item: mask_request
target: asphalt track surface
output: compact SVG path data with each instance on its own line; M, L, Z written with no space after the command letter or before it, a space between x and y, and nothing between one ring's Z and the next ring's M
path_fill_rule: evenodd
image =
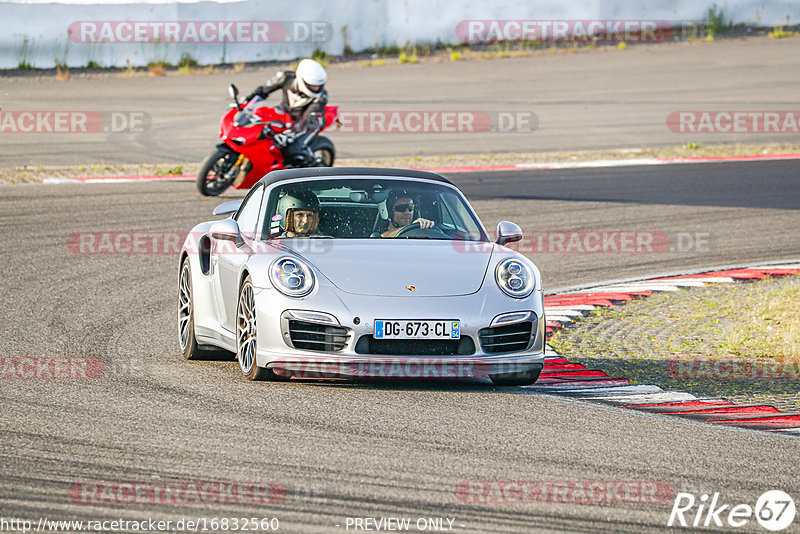
M640 46L575 53L544 54L531 57L362 67L357 64L331 66L328 87L331 103L348 112L366 111L385 116L394 111L454 111L486 113L498 127L500 113L534 113L539 125L532 133L519 129L473 133L331 133L340 157L498 153L630 148L689 144L798 142L799 134L727 133L682 134L670 132L665 121L671 112L683 110L728 110L751 111L796 110L800 68L797 39L756 39ZM211 153L217 139L219 120L229 105L227 85L234 82L245 94L274 74L275 67L235 74L229 71L211 75L123 78L116 74L89 78L77 76L63 82L50 78L0 78L0 107L4 111L81 111L145 113L150 119L148 128L140 133L47 134L3 133L0 154L1 166L109 163L200 163Z
M556 503L464 504L455 495L462 481L659 481L695 495L718 492L725 503L754 503L764 491L779 488L797 497L800 491L795 467L800 459L797 439L626 411L477 382L451 383L310 380L285 383L247 383L233 361L186 362L179 356L175 323L177 266L175 254L75 254L66 244L78 232L184 232L209 215L218 200L199 198L192 183L3 186L0 195L3 357L96 357L105 364L102 376L93 380L0 380L0 515L33 519L169 519L235 516L280 518L282 531L339 532L349 517L455 517L455 531L659 531L665 528L672 502L584 505ZM509 60L333 69L329 87L335 103L352 110L468 109L487 111L532 110L540 118L537 132L448 135L333 134L341 155L360 156L609 148L683 143L791 141L790 136L710 136L692 140L668 131L665 116L678 109L795 109L800 68L793 39L687 45L681 44ZM794 161L577 170L476 173L449 176L463 189L490 231L503 218L519 223L527 235L522 250L540 266L548 289L689 269L800 257L800 167ZM0 155L3 166L200 161L211 151L231 80L244 89L260 84L269 72L149 78L2 79L2 110L142 110L152 117L152 128L143 134L4 135ZM243 504L86 505L69 499L72 483L97 482L277 482L289 491L283 503L262 507ZM593 231L650 232L669 239L669 248L659 251L592 253L550 250L553 237ZM547 231L544 243L531 238ZM243 196L232 190L223 199Z
M664 531L673 502L580 505L557 503L465 504L456 498L456 489L463 481L662 481L678 492L720 494L721 502L751 504L766 490L781 489L797 497L800 491L796 470L800 457L798 439L638 413L484 383L308 380L276 383L247 383L233 360L185 362L179 354L176 331L177 261L175 254L77 254L67 248L68 237L77 232L116 231L184 232L208 215L218 200L199 198L192 183L3 186L0 201L4 356L66 356L99 358L105 372L95 380L0 380L0 507L3 517L97 520L198 517L278 517L284 532L345 532L346 517L454 517L455 532L525 532L533 530L600 532ZM529 234L537 231L638 230L710 234L708 249L646 253L528 253L541 268L547 288L700 267L800 257L800 167L792 161L558 171L452 174L490 230L501 218L517 221ZM223 504L87 505L69 500L72 483L111 482L237 481L282 483L287 489L286 500L274 505ZM743 531L760 529L753 519Z

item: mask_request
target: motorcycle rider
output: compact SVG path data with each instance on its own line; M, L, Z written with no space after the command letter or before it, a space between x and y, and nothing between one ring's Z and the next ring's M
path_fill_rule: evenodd
M282 99L278 107L291 116L294 122L290 129L274 136L275 145L282 150L287 167L292 166L298 167L314 165L314 154L308 146L311 136L325 125L324 111L328 100L328 94L324 87L327 80L327 73L322 65L311 59L302 59L295 72L289 71L279 72L264 85L259 86L247 97L248 101L257 95L266 100L268 95L277 90L282 90Z

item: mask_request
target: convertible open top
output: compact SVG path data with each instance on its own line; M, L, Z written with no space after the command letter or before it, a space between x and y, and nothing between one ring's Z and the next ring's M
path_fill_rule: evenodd
M418 178L455 185L450 181L438 174L424 171L383 168L339 167L334 168L328 167L320 167L318 168L310 168L279 170L270 172L261 179L266 187L278 182L303 178L359 176L360 177L368 176L383 177Z

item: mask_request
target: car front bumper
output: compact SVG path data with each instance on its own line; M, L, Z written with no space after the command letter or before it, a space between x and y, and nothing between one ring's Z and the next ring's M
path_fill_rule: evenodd
M540 370L544 362L545 327L542 292L535 291L526 299L512 299L485 289L470 295L443 297L387 297L344 293L332 286L321 286L309 298L297 299L287 297L273 288L264 288L256 290L256 301L259 348L257 354L257 365L273 369L278 375L304 377L445 378L485 378L492 375ZM401 319L460 320L462 338L470 337L475 350L468 354L431 354L421 355L413 350L376 354L365 353L357 347L360 338L372 335L375 319ZM340 350L306 350L293 347L287 331L287 317L293 317L292 310L325 314L331 317L333 322L315 321L347 332L347 338ZM532 326L529 343L524 349L501 353L483 351L478 331L490 327L494 319L506 313L531 311Z

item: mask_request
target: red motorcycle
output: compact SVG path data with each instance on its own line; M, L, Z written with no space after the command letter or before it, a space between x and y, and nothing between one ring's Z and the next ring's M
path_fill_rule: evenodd
M338 121L338 106L325 106L323 121L322 114L311 114L308 118L310 128L307 144L314 157L299 165L285 162L282 153L275 141L282 141L285 145L291 138L292 117L279 109L260 104L264 100L257 96L245 105L240 104L236 86L231 84L229 91L235 104L221 119L219 136L222 141L212 155L205 162L197 175L197 188L203 196L217 196L231 186L235 189L248 189L266 174L274 170L297 167L330 167L334 164L335 152L333 143L327 138L317 134Z

